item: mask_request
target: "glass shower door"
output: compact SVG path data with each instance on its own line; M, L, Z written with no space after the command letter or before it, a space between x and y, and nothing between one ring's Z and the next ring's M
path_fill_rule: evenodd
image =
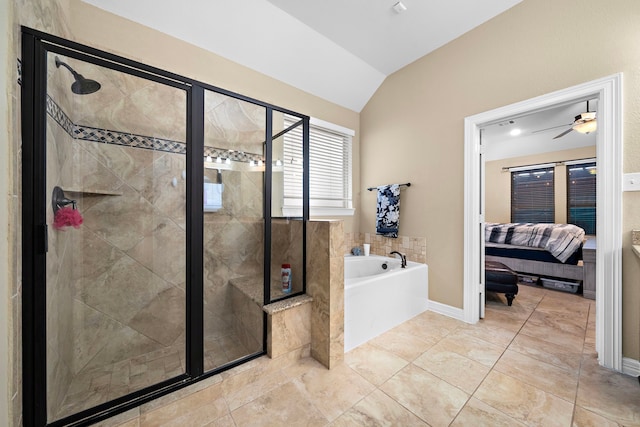
M304 143L303 139L304 127L302 118L279 112L274 112L272 120L273 135L272 144L272 195L271 212L272 216L271 225L271 302L288 296L302 293L304 289L305 253L305 226L303 215L304 188L303 184L304 168ZM282 275L282 270L290 272L290 285L284 286Z
M205 89L204 104L204 152L202 156L204 162L203 239L203 284L204 314L203 326L204 352L204 371L211 371L263 350L264 315L262 309L263 304L264 268L264 193L265 127L266 107Z
M46 258L47 388L47 415L50 422L138 391L185 373L186 183L186 90L50 52L47 56L46 175L48 243Z

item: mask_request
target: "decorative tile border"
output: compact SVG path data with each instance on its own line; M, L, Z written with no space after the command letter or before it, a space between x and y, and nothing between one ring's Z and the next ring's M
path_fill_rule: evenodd
M47 95L46 104L46 110L47 114L55 120L72 138L74 137L73 132L75 125L66 114L53 100L49 95Z
M18 58L17 61L17 81L18 85L22 86L22 63L20 58Z
M186 154L186 144L180 142L146 136L96 128L85 126L75 125L74 123L72 136L77 139L102 143L109 144L162 151L179 154Z
M71 120L58 104L47 94L46 107L47 114L55 120L72 138L80 140L145 149L168 152L176 154L186 154L186 144L182 142L153 137L122 132L74 124ZM264 161L264 157L258 154L224 149L208 146L204 146L204 157L210 156L214 159L219 157L223 159L228 159L239 162L251 162Z

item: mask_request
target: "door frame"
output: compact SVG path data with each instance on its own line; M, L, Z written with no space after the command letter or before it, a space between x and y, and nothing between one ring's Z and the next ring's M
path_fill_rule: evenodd
M464 237L464 293L463 312L464 320L469 323L478 323L480 313L478 298L483 266L479 264L483 258L481 252L483 245L478 228L485 223L480 211L484 204L484 195L481 189L484 185L480 164L480 127L512 117L546 109L556 105L594 97L599 98L598 129L596 137L596 154L598 165L597 204L596 299L596 349L600 365L621 372L622 368L622 152L622 73L612 75L465 118Z

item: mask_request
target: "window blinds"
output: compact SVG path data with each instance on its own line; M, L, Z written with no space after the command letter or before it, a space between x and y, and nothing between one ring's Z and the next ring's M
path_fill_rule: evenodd
M595 235L596 231L596 163L595 162L567 165L567 213L568 223L576 225L584 229L586 234Z
M309 134L309 173L310 207L351 208L352 203L351 190L351 136L330 130L311 124ZM303 163L302 140L302 125L284 134L284 159L283 163L285 205L300 206L302 198L302 183ZM285 116L285 128L295 123Z
M555 218L554 177L554 167L515 171L511 173L511 221L515 223L521 222L528 223L553 223Z

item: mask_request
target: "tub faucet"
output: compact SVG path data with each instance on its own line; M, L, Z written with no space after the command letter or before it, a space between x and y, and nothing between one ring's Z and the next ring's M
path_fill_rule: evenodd
M393 251L389 253L391 254L389 255L395 254L399 255L401 258L401 268L406 268L407 261L406 260L406 256L403 254L397 251Z

